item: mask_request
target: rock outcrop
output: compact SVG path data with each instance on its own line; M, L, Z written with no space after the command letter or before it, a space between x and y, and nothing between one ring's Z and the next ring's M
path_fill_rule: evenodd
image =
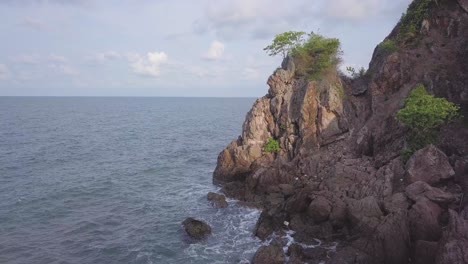
M211 227L206 223L202 221L191 218L188 218L182 222L182 224L186 232L190 237L194 239L199 240L203 239L211 235Z
M341 245L327 257L327 263L377 263L394 264L417 263L468 263L467 251L468 187L468 130L466 118L441 128L439 144L429 146L415 153L405 164L400 155L407 145L408 130L395 118L396 114L404 105L405 97L419 84L424 84L430 93L458 104L464 113L468 113L468 4L466 0L441 0L433 2L428 17L422 22L418 36L399 44L398 50L389 52L379 46L375 50L367 75L352 80L333 71L311 82L295 76L296 66L293 58L288 57L268 80L269 90L267 95L255 102L243 125L242 135L220 153L213 177L227 195L256 205L264 209L254 234L265 240L274 233L281 234L288 229L296 230L296 243L289 248L291 263L318 262L321 254L305 254L301 245L313 242L314 237ZM281 254L272 253L274 260L261 257L279 249L274 246L261 248L254 261L284 261ZM263 148L269 139L277 139L282 149L277 153L267 153ZM399 24L386 39L395 40L400 32ZM412 5L416 5L425 0L415 0Z
M215 208L227 208L228 206L228 204L226 200L226 197L223 195L211 192L209 194L208 192L207 198Z

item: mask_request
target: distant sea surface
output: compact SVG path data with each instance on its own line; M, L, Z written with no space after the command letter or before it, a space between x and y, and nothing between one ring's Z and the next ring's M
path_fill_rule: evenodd
M247 263L261 243L251 235L259 214L257 210L239 207L231 200L227 209L219 210L212 208L206 198L206 193L218 190L212 183L212 173L215 167L218 153L241 133L241 125L254 99L176 98L110 98L0 97L0 263L40 264L57 263L94 263ZM189 215L206 221L213 227L213 235L205 241L191 244L180 224Z

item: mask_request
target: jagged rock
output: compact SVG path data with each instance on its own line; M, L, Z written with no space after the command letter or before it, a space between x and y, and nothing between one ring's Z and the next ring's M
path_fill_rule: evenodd
M433 242L418 240L420 241L416 241L415 246L415 250L413 258L415 264L434 264L438 246L438 242Z
M407 175L406 175L408 183L413 183L418 181L422 181L432 185L437 183L443 180L453 177L455 173L448 160L447 156L440 150L433 145L429 145L429 146L416 152L409 160L406 167L407 169Z
M356 231L366 233L372 233L379 224L379 220L383 215L382 211L381 211L379 206L375 197L370 196L360 200L348 199L346 202L348 206L348 216L350 220L353 227L357 229Z
M438 220L443 210L436 204L432 202L427 199L419 199L412 207L408 212L411 230L411 236L414 241L420 240L431 241L439 241L442 231L439 225Z
M426 183L421 181L418 181L406 187L405 192L408 198L416 202L421 199L427 199L438 204L449 204L456 201L456 197L451 193L447 193L437 188L433 187Z
M384 210L391 213L396 213L407 210L409 206L409 203L404 193L396 193L392 195L392 196L385 199L383 204L384 206Z
M209 200L215 208L224 208L228 207L228 204L226 200L226 197L223 195L211 192L207 195L208 202Z
M256 236L262 240L266 239L273 233L275 229L273 217L266 211L263 211L260 216L257 222L254 233L255 235Z
M328 200L321 196L319 196L311 202L307 210L308 214L316 224L326 221L328 219L332 209L330 202Z
M211 235L211 227L206 223L202 221L191 218L188 218L182 222L182 224L187 234L192 238L199 240L203 239L210 235Z
M256 101L244 122L241 136L220 154L214 176L215 182L221 182L227 195L264 207L269 217L262 216L256 231L264 238L284 227L283 221L288 221L290 229L296 231L295 240L301 243L319 237L338 240L343 247L326 259L327 263L361 263L410 264L413 258L422 259L441 236L442 229L449 221L448 209L462 210L460 217L468 215L463 209L468 203L468 161L466 114L468 110L468 20L466 0L451 1L441 0L434 5L417 29L417 35L400 44L400 25L385 39L398 43L398 51L388 53L380 47L376 48L366 76L351 80L331 71L311 82L294 74L296 67L293 59L287 58L268 80L269 90L266 96ZM395 116L405 104L405 99L418 84L424 84L431 94L445 98L461 107L464 120L441 127L438 148L430 146L415 153L405 167L400 157L402 150L408 147L408 130ZM460 261L464 252L457 249L465 243L462 236L451 233L451 237L444 242L437 254L443 264ZM277 139L282 150L277 153L267 153L262 149L269 138ZM330 208L317 200L318 207L308 209L317 196L327 200ZM319 211L323 215L313 221L307 211ZM296 261L304 257L294 253ZM458 199L464 193L465 201ZM424 1L414 1L415 5Z
M260 247L255 254L253 259L252 264L284 264L284 263L286 259L282 248L280 245L275 244L273 245Z
M435 263L438 264L466 263L468 263L468 221L460 216L454 211L450 209L449 214L449 224L447 230L443 232L443 236L439 244L439 246Z

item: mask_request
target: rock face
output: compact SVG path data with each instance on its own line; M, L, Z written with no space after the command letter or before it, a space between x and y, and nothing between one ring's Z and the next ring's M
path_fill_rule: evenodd
M288 56L268 80L269 89L267 95L257 100L246 117L241 135L220 153L213 177L227 195L256 205L264 209L254 234L265 240L274 232L278 234L288 228L296 231L295 240L299 243L312 243L316 237L328 242L337 241L342 245L330 259L330 263L374 263L395 264L418 263L467 263L466 250L466 220L468 216L468 137L467 118L441 128L439 143L417 151L405 165L400 156L407 145L408 131L396 118L396 114L404 105L405 98L419 84L424 84L430 93L458 104L464 113L468 112L468 17L466 0L441 0L433 2L428 17L421 23L418 35L399 45L397 51L388 51L379 46L375 50L367 75L356 79L350 79L335 72L330 72L313 81L307 81L295 75L296 69L294 59ZM292 260L313 263L318 262L314 254L306 254L297 243L290 251ZM265 143L272 138L278 141L282 150L277 153L264 152ZM399 24L386 39L395 41L400 31ZM262 253L273 249L262 248ZM423 0L415 0L416 5Z
M194 239L199 240L203 239L211 235L211 227L207 224L201 221L192 218L188 218L182 222L182 224L186 232L190 237Z

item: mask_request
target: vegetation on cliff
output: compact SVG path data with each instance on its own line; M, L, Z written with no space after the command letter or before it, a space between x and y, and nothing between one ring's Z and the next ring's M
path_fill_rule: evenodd
M265 151L269 153L276 153L280 151L281 150L280 145L278 141L273 139L269 139L265 146Z
M400 43L404 43L413 39L419 35L422 24L425 19L429 17L430 11L435 2L434 0L414 0L409 6L406 13L403 14L400 23L400 29L398 34L397 39Z
M459 107L448 101L444 98L437 98L429 94L428 93L422 84L413 90L405 102L405 107L397 113L397 119L407 126L410 130L409 144L408 149L404 151L405 158L413 153L429 144L435 143L437 136L437 132L439 127L447 123L452 121L459 116Z
M293 58L296 66L296 77L304 77L309 80L313 80L318 78L326 71L330 69L335 69L341 61L341 55L342 53L340 48L341 44L339 40L335 38L328 38L315 33L306 34L305 32L300 32L290 31L278 35L274 38L273 43L265 48L264 49L271 56L275 56L281 53L285 58L288 54ZM303 38L307 35L307 39Z

